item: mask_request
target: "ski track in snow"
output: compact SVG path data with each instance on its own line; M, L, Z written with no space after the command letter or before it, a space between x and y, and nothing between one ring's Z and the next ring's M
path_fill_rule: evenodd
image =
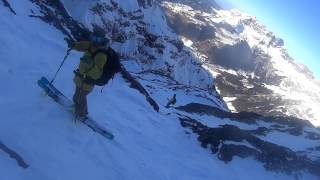
M237 158L229 164L225 164L200 146L195 135L185 133L177 118L156 113L139 92L129 88L127 83L119 76L114 79L113 83L109 83L101 94L98 87L88 97L90 114L94 120L112 132L116 136L114 141L107 140L87 127L81 124L75 125L72 120L72 115L45 95L35 82L42 76L52 77L61 61L66 50L66 45L61 34L52 27L37 19L28 17L29 9L34 8L28 0L16 0L11 2L18 15L14 16L0 5L0 16L5 18L0 18L2 26L0 30L0 80L2 84L0 91L0 113L2 117L0 124L0 139L6 144L23 156L26 162L31 166L27 169L21 169L4 153L0 150L0 175L6 179L37 179L46 180L69 179L108 179L121 180L134 179L141 180L145 179L164 180L186 179L190 180L213 179L249 179L253 177L260 179L290 179L289 176L265 171L261 164L253 160L245 160ZM55 85L70 98L73 94L74 88L72 71L77 65L80 53L72 52L57 78ZM314 178L306 176L306 179Z

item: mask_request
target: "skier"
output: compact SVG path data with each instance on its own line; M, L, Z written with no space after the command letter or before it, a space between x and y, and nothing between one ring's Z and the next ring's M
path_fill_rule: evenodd
M87 96L93 89L95 84L95 80L99 79L103 74L104 67L107 62L108 58L107 54L103 52L108 50L110 46L110 42L105 36L105 32L101 27L95 26L91 35L89 41L80 41L78 42L68 41L69 48L74 49L78 51L84 52L83 56L80 59L80 63L78 69L74 71L75 75L74 80L76 86L75 91L73 98L75 113L76 120L85 121L88 117Z
M176 102L176 94L174 94L174 96L169 100L168 98L168 102L166 106L164 107L169 108L172 104L173 106Z

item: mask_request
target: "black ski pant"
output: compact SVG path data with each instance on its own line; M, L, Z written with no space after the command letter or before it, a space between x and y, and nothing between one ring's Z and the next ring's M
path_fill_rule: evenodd
M75 93L73 97L75 111L75 115L78 117L85 117L88 113L87 100L87 96L90 92L91 91L86 91L81 88L77 87L76 88Z

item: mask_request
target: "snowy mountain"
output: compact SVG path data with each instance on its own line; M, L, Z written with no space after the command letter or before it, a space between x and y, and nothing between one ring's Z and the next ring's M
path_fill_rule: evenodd
M236 10L222 10L213 6L211 12L206 11L193 4L186 1L182 2L174 0L169 1L163 1L162 5L166 11L170 26L179 34L184 38L185 44L190 46L199 56L203 57L205 63L212 72L215 77L216 85L219 90L221 95L228 104L229 108L235 112L247 111L254 112L268 116L293 116L302 119L308 120L316 126L320 126L320 115L318 109L320 105L320 87L319 80L315 79L311 71L306 66L296 63L285 50L283 40L277 37L271 32L254 17Z
M192 1L179 1L182 5L149 0L133 0L129 1L113 0L61 0L1 0L0 5L0 21L2 25L0 29L0 79L3 83L0 93L0 112L2 116L0 123L0 174L3 179L121 179L160 179L268 179L320 179L320 131L307 121L292 117L277 117L265 116L250 112L230 112L227 106L216 89L217 84L221 94L230 92L228 88L224 91L219 84L219 76L213 77L216 72L239 75L240 71L224 70L222 66L206 63L209 56L204 52L195 50L196 39L174 33L171 19L162 8L181 6L190 3L196 8L206 8L204 12L211 14L217 13L215 8L219 8L216 4L196 3ZM80 123L74 124L72 115L45 95L35 82L42 76L52 78L67 50L65 37L80 40L86 39L93 25L99 25L107 30L107 36L113 41L112 46L121 55L121 62L127 70L118 75L100 92L101 88L96 87L88 97L90 115L95 121L116 136L111 142ZM74 71L82 54L73 50L54 83L67 97L72 97L75 88L72 80ZM177 93L177 103L171 108L165 108L167 100ZM193 37L201 38L211 34L211 28L201 28L201 32ZM190 29L199 27L191 24ZM242 71L242 76L246 76L246 71ZM274 40L275 45L282 42ZM194 18L194 22L201 22Z

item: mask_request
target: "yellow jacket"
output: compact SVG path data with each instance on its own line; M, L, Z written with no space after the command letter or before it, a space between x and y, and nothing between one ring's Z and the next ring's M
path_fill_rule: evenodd
M95 80L99 79L103 73L103 68L105 64L107 61L107 57L108 56L103 53L99 53L95 55L94 59L93 60L93 55L98 49L94 44L89 41L82 41L78 42L73 43L73 49L77 50L78 51L84 52L84 54L80 59L80 63L78 68L80 73L89 77ZM85 83L82 78L76 75L74 78L74 81L77 87L82 89L86 91L90 91L93 89L94 85Z

